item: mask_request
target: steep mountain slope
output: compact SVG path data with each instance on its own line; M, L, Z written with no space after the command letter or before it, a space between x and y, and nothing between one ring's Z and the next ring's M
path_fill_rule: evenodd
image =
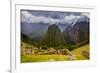
M57 47L58 45L61 46L59 45L64 45L64 39L62 34L58 26L54 24L49 26L46 34L43 38L41 43L43 46L52 47Z
M89 41L89 19L85 17L86 18L81 18L76 21L73 26L74 27L70 27L66 28L67 29L63 32L66 42L71 44L74 43L78 43L86 41L86 40Z

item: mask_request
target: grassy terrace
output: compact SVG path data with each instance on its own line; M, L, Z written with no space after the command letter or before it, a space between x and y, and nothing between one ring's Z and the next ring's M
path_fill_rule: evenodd
M67 56L65 55L25 55L27 56L22 56L21 59L22 64L24 62L42 62L55 61L66 61L67 60Z
M21 56L21 63L26 63L29 62L27 63L32 62L42 62L55 61L68 61L68 59L67 55L23 55L25 56ZM90 49L89 51L89 44L85 45L82 45L84 46L77 48L72 51L71 52L75 58L75 60L87 60L90 59L85 56L83 54L84 50L86 53L89 53Z
M85 45L81 47L77 48L76 49L72 51L72 53L76 58L76 60L83 60L88 59L84 56L83 55L83 51L86 51L88 54L90 51L89 44Z

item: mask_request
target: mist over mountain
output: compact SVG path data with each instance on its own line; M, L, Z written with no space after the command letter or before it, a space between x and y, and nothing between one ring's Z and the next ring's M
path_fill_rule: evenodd
M72 42L71 43L73 42L76 43L80 41L85 40L89 38L88 35L89 37L88 33L89 35L89 24L90 20L89 17L89 13L83 12L67 12L51 11L47 11L31 10L21 10L21 33L22 33L30 39L34 41L40 41L47 33L49 29L49 27L53 26L51 25L58 27L58 28L60 31L59 35L60 33L64 34L65 41L68 43L68 42ZM79 38L83 36L82 35L86 35L85 36L84 38ZM54 30L55 28L53 29L53 27L51 31Z
M48 25L43 23L37 23L39 24L35 23L25 23L21 25L23 26L22 27L21 31L25 34L31 39L40 39L46 32L48 28ZM28 26L29 24L30 26L31 27Z

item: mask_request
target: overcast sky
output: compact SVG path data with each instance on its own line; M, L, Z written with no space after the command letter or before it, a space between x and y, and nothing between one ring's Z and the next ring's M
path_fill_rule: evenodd
M82 17L82 16L86 16L89 17L89 13L83 12L66 12L52 11L46 11L32 10L21 10L21 22L30 23L38 23L42 22L43 23L53 24L57 23L55 24L60 23L71 23L71 21L75 20Z

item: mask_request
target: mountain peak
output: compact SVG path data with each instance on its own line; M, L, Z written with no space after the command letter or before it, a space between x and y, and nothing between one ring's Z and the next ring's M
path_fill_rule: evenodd
M64 39L62 34L59 28L56 24L53 24L49 26L46 34L42 40L42 44L41 42L42 46L52 47L55 47L59 45L64 45Z
M82 16L77 18L73 21L72 22L71 26L73 26L77 23L82 22L89 22L90 21L89 17L88 17L84 15L82 15Z

